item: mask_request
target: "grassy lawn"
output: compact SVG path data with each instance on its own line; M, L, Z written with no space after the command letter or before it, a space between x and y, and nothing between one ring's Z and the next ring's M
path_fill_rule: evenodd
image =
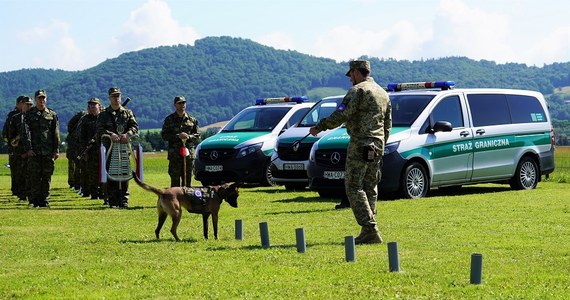
M381 201L378 206L378 220L385 242L398 242L401 272L389 273L387 244L356 246L356 262L345 262L344 236L358 234L359 229L350 210L333 210L336 200L319 198L315 192L286 192L283 187L242 189L237 210L224 203L221 208L219 240L203 240L201 216L185 213L178 229L182 242L176 243L170 234L170 219L166 222L160 242L154 239L156 195L144 191L131 181L130 209L110 209L102 206L102 200L90 200L78 196L67 187L66 157L58 161L52 183L51 209L34 209L10 195L9 169L1 167L0 175L0 298L45 299L50 298L99 299L104 298L165 299L188 298L211 299L394 299L567 299L570 293L570 193L567 181L570 168L561 168L531 191L512 191L507 185L487 184L464 187L455 195L434 192L420 200ZM169 183L165 153L145 155L145 181L153 186L166 187ZM469 284L471 253L483 254L483 281L481 285ZM306 253L296 253L295 228L304 228L307 244ZM268 222L271 247L261 248L259 222ZM556 165L570 167L569 148L558 148ZM244 240L235 240L235 222L243 219ZM2 155L0 162L7 163L7 155Z

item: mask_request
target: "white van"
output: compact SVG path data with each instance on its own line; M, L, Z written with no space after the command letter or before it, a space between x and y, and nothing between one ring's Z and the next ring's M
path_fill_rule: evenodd
M322 119L329 116L343 100L344 95L325 97L316 103L311 109L299 122L278 137L272 157L271 173L276 184L284 185L287 190L302 189L306 188L308 185L307 169L309 161L309 153L313 143L325 134L325 132L321 132L316 136L309 135L309 129Z
M392 106L393 127L385 149L380 187L381 192L399 192L404 198L423 198L431 188L458 187L462 185L493 182L508 183L514 189L534 189L542 176L554 172L554 133L545 99L541 93L533 91L506 89L455 89L452 81L439 82L405 83L387 85ZM326 135L312 146L308 173L310 180L310 188L322 192L344 190L344 166L348 137L341 139L347 129L339 128Z
M202 141L196 148L197 157L194 166L195 178L205 186L225 182L235 182L258 183L265 185L275 185L269 168L271 156L278 136L301 119L315 103L305 102L308 97L265 98L256 100L256 105L245 108L235 116L216 134Z

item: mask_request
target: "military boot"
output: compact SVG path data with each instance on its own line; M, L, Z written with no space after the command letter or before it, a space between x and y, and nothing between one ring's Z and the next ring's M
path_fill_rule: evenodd
M376 228L372 228L370 229L363 227L362 231L361 231L360 235L355 238L355 243L356 245L365 244L379 244L383 242L379 232Z

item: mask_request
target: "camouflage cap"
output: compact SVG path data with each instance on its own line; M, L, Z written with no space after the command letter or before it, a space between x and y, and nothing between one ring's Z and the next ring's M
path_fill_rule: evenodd
M42 96L47 97L47 92L45 90L41 89L36 91L34 96L35 98L40 97Z
M354 69L364 69L368 70L369 74L371 71L370 62L366 60L353 60L349 62L349 69L345 75L348 76L350 76L350 71Z
M90 99L89 98L88 104L92 103L101 104L101 102L99 98L94 97Z
M22 95L17 98L16 102L19 103L33 104L33 103L32 99L28 96L24 95Z
M22 96L23 98L22 97L22 102L20 103L29 104L33 104L32 98L28 96Z
M182 102L186 102L186 100L184 96L176 96L174 99L174 104L176 104Z
M121 94L121 92L119 88L117 87L111 87L108 91L108 95Z

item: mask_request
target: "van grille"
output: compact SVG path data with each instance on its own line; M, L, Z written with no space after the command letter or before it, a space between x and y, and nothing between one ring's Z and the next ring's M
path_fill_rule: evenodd
M279 158L284 161L301 161L308 160L310 151L313 143L301 143L296 151L293 150L293 143L280 143L278 147Z
M323 167L327 167L337 169L344 169L346 160L347 153L346 150L316 150L315 155L316 165Z
M226 160L231 159L233 158L236 150L234 149L201 149L198 154L200 161L205 162L218 162Z

